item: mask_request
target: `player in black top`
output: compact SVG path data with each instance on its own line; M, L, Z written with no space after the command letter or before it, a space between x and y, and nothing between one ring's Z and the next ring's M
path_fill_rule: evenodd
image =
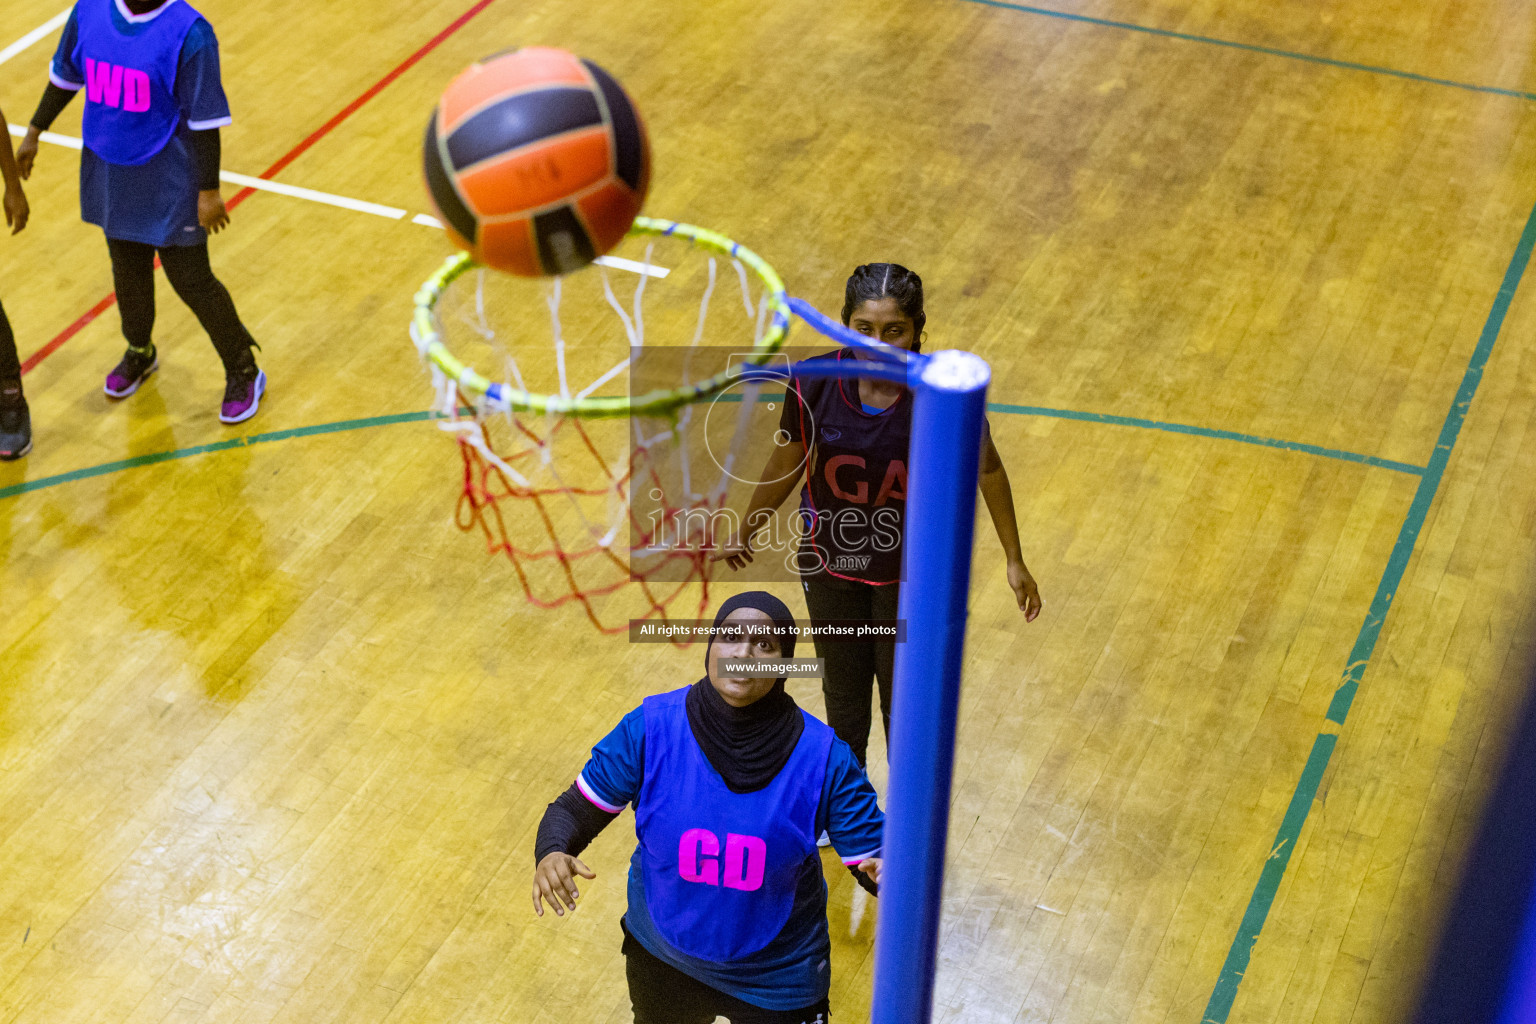
M746 527L726 540L717 556L738 569L753 559L754 540L799 481L799 467L806 466L800 504L807 532L797 558L811 622L896 620L912 398L902 385L867 377L852 379L794 379L788 392L775 445L743 520ZM870 688L878 680L883 721L888 730L895 643L888 641L826 641L816 638L816 654L826 662L823 684L828 722L864 764L871 721ZM841 322L862 334L907 351L919 351L926 321L920 277L899 264L860 265L848 280ZM979 486L1007 559L1007 579L1027 622L1033 620L1042 608L1038 588L1022 558L1010 483L988 428L983 434ZM868 357L847 347L830 356L841 361Z

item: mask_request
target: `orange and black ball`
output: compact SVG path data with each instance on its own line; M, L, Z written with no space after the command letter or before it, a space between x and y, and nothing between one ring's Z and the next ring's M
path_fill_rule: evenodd
M619 243L639 213L649 185L650 158L647 134L636 108L617 81L597 65L558 48L529 47L492 56L473 65L448 86L430 120L423 147L427 188L451 240L487 266L523 276L566 274L581 268Z

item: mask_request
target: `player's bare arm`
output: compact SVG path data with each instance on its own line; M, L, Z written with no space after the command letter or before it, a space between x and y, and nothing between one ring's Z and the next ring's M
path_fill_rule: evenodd
M979 487L1005 554L1008 583L1026 620L1032 622L1038 615L1043 605L1037 584L1025 563L1022 554L1010 481L1001 457L993 441L989 426L984 426L980 458Z

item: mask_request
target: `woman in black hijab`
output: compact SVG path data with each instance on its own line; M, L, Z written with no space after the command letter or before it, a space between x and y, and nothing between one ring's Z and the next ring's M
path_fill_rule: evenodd
M691 686L647 699L597 745L574 785L547 809L538 833L532 903L541 916L545 901L559 915L576 908L578 877L596 877L577 855L628 804L634 804L638 845L630 864L624 948L635 1024L708 1024L721 1015L736 1024L815 1024L829 1020L830 946L826 917L827 892L815 843L824 830L846 865L872 891L879 877L883 817L873 791L849 748L825 724L801 711L784 689L784 679L726 663L792 657L795 642L793 617L781 601L766 592L748 592L722 604L706 654L706 676Z

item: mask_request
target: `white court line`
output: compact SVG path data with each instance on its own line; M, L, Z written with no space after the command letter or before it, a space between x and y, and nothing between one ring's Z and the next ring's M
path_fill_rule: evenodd
M73 7L65 10L11 44L0 50L0 65L8 61L65 24Z
M296 186L292 186L222 170L219 178L232 184L396 220L404 219L409 211ZM601 256L595 262L606 266L658 278L665 278L671 273L668 269L619 257ZM81 139L44 131L40 136L41 141L75 150L82 150L83 144ZM418 214L411 219L413 224L440 229L444 227L439 220L426 214ZM13 124L8 126L11 136L24 137L28 131L25 127Z
M397 220L406 217L406 210L381 205L300 187L282 184L264 179L251 177L222 170L219 178L233 184L342 208Z
M41 132L40 140L46 142L75 150L82 150L83 144L81 140L73 137L61 135L51 132ZM26 136L27 128L13 124L8 126L11 135L19 138Z
M594 262L605 266L629 271L660 279L667 277L670 273L669 269L639 262L620 257L600 256Z
M402 219L408 214L406 210L381 205L300 187L288 185L227 171L220 171L221 180L237 185L383 217L394 220ZM82 150L83 144L81 139L44 131L40 136L41 141L76 150ZM17 137L24 137L28 131L25 127L13 124L8 126L11 134Z
M639 262L620 257L600 256L593 262L613 268L625 270L659 279L667 277L670 273L669 269ZM438 219L427 214L419 214L412 218L412 223L441 230L444 226Z

